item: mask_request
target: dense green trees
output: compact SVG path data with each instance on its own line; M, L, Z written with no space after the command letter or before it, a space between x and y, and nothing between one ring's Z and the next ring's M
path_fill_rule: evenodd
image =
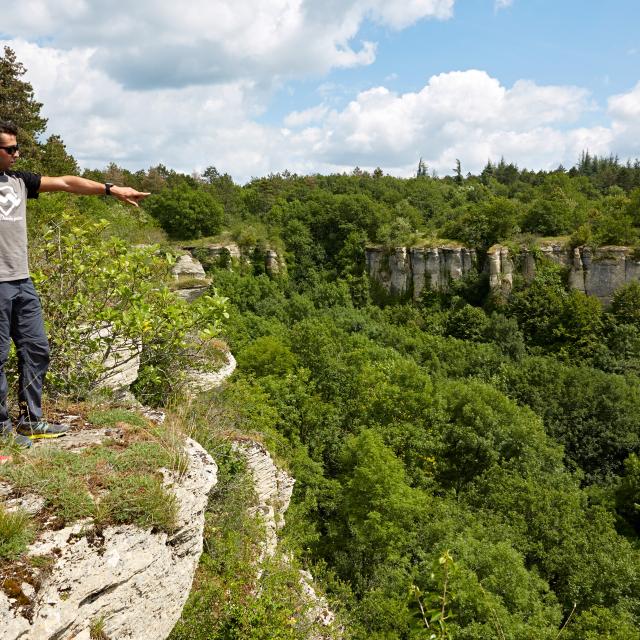
M407 306L355 308L342 299L325 306L317 288L291 282L216 271L212 276L243 313L232 312L228 336L237 349L241 366L237 383L249 402L248 426L264 424L264 411L275 411L273 425L284 439L279 445L299 477L289 532L309 560L330 568L341 586L332 594L349 609L349 632L356 638L418 638L435 612L440 610L445 584L444 628L451 637L478 640L501 633L505 638L555 638L568 618L567 637L598 634L633 638L640 610L636 597L640 562L632 532L637 523L637 459L628 453L638 450L639 380L566 364L552 355L528 356L516 319L495 313L482 319L478 307L428 308L426 312L446 315L440 331L448 334L447 322L477 328L462 339L427 333L438 325L426 322L419 309ZM576 304L558 283L559 309ZM557 338L565 345L573 340L568 328ZM265 409L256 413L255 398L261 398ZM602 319L602 309L586 313ZM492 343L504 339L507 349Z
M149 198L144 207L155 217L171 238L180 239L190 239L213 235L220 231L224 213L222 207L216 198L209 192L202 189L195 189L190 187L183 182L172 189L165 190L160 193Z

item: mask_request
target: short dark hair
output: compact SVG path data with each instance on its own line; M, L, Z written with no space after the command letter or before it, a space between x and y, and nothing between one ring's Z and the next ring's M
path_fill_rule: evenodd
M7 134L15 136L19 135L18 134L18 128L12 121L6 120L0 120L0 134Z

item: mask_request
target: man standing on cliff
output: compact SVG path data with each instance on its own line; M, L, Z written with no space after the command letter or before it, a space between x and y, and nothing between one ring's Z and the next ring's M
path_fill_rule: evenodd
M12 122L0 120L0 438L13 437L21 446L31 446L31 439L57 437L66 433L66 427L43 420L41 402L43 384L49 361L49 344L45 333L41 304L29 275L27 250L26 199L38 197L39 193L63 191L80 195L110 195L135 206L148 194L126 187L104 184L75 176L48 177L28 172L12 171L11 168L19 156L18 129ZM20 417L15 429L9 416L7 404L8 385L5 370L11 339L15 345L18 358L19 380L18 394Z

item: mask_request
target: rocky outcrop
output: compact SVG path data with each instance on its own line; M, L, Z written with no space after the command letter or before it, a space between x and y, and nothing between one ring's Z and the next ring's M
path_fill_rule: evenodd
M272 275L276 275L280 273L283 266L278 255L276 251L270 249L265 252L265 268L266 272Z
M179 257L172 268L171 272L176 282L175 294L180 298L188 302L192 302L204 294L209 287L210 283L206 276L205 271L201 263L190 254L188 253Z
M234 449L240 452L247 462L247 466L253 477L253 484L256 497L256 504L252 511L252 515L260 514L265 527L265 537L261 545L261 551L258 563L262 562L267 558L272 558L276 551L278 540L278 532L284 525L284 514L289 506L295 481L287 472L277 467L267 450L260 443L253 441L234 442Z
M640 280L640 258L632 248L621 246L605 246L594 249L587 247L578 247L572 250L558 245L549 245L540 247L541 253L550 260L567 268L569 272L569 283L572 287L599 298L605 304L610 303L615 291L628 282Z
M263 261L266 274L275 276L286 272L286 264L282 256L270 248L263 250L256 247L245 247L241 248L235 243L229 242L227 243L214 243L198 246L186 245L181 248L186 251L201 262L205 269L210 269L214 267L226 267L231 268L234 263L241 262L247 264Z
M535 251L524 247L515 254L506 246L495 245L488 250L484 264L480 265L475 250L467 248L448 245L424 248L409 248L401 247L389 250L377 247L366 248L366 266L369 277L376 281L391 295L402 296L410 293L414 300L418 299L424 288L446 291L452 281L458 280L470 273L478 273L481 269L487 274L491 291L507 297L512 289L514 276L519 273L527 283L533 280L539 260L547 259L566 268L570 287L599 298L604 304L610 303L616 289L633 280L640 281L640 257L632 247L606 246L593 249L586 247L569 248L564 245L550 243L539 246Z
M495 246L490 248L487 254L486 270L489 276L489 285L492 292L507 296L510 294L513 284L513 278L514 266L507 248L500 246Z
M230 242L225 244L217 243L213 243L197 246L183 246L182 248L201 261L209 268L213 266L230 266L233 261L239 261L243 258L239 247L236 243Z
M289 506L295 481L287 472L277 467L269 453L260 443L253 441L234 442L234 448L242 454L253 477L256 500L256 504L252 509L252 514L260 514L265 527L265 537L262 542L258 564L258 580L262 572L260 565L265 560L274 557L278 544L278 532L285 524L284 515ZM335 616L326 599L315 591L312 573L304 570L299 570L299 585L307 606L305 613L306 620L312 629L321 629L308 634L309 640L321 640L327 636L320 630L331 628L333 632L331 637L341 636L340 630L335 628ZM284 562L292 562L285 555Z
M190 254L185 254L180 256L179 256L171 270L173 277L177 280L181 278L186 278L205 279L206 275L201 263Z
M401 296L410 293L413 299L418 299L424 288L436 290L447 290L451 282L477 269L477 258L475 250L457 246L447 245L448 246L411 248L400 247L390 250L378 247L368 247L365 252L368 276L380 283L390 295Z
M193 396L203 392L209 391L218 387L235 371L237 364L235 358L230 352L225 352L225 358L226 362L219 370L210 372L190 368L187 372L187 380L186 384L188 395Z
M405 294L409 288L411 271L409 253L405 247L400 247L390 251L376 250L367 250L366 254L367 266L367 271L372 278L382 284L386 291L392 295L401 296Z
M12 597L0 589L0 640L89 640L91 624L103 620L105 635L114 640L156 640L167 637L179 617L189 592L202 547L204 515L209 493L216 482L217 466L207 452L194 441L188 439L185 445L190 467L183 475L164 470L165 483L175 495L179 504L178 527L172 534L155 533L132 526L109 527L99 532L94 531L91 522L82 522L58 531L44 533L28 550L29 556L50 557L53 564L40 582L31 580ZM38 589L28 588L31 583L38 584Z
M451 282L462 278L469 273L477 269L477 258L475 250L456 246L443 246L438 247L414 248L410 250L410 260L413 285L413 298L417 300L425 287L435 290L447 290Z

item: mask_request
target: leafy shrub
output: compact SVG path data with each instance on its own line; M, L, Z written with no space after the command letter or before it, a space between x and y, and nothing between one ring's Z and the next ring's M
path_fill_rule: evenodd
M624 462L625 473L616 494L616 505L618 510L636 530L640 534L640 458L635 454L631 454Z
M52 390L83 396L129 360L140 355L141 363L139 390L158 400L169 390L179 386L180 372L194 357L193 343L198 334L207 341L217 335L225 310L225 301L214 292L201 298L193 306L176 298L163 283L168 271L168 261L157 253L157 247L130 248L118 237L102 238L107 223L84 222L67 212L55 224L51 222L31 244L32 276L40 292L52 351L52 358L48 383Z
M481 341L488 328L489 321L486 315L482 309L466 304L462 308L453 310L448 315L446 322L446 332L450 336L466 340Z
M183 182L172 189L166 189L159 194L149 197L144 206L158 221L171 238L180 239L191 239L214 235L220 231L224 215L222 206L214 195L201 188L193 188Z
M636 281L632 281L616 290L613 297L611 307L611 311L614 316L620 323L633 325L640 329L640 284Z
M285 375L294 369L297 361L294 355L286 345L276 338L271 336L267 336L256 339L252 344L236 354L239 366L243 369L254 373L259 376L272 375Z

